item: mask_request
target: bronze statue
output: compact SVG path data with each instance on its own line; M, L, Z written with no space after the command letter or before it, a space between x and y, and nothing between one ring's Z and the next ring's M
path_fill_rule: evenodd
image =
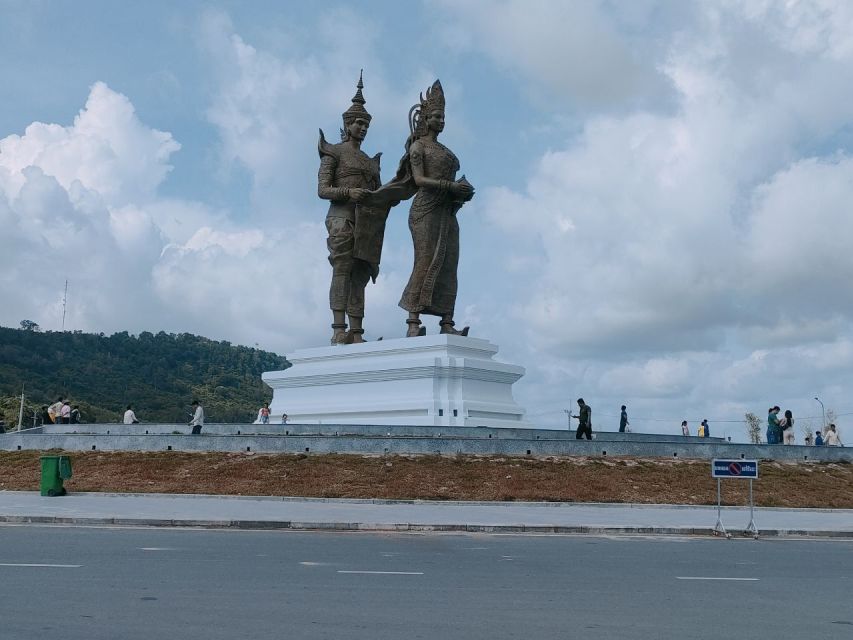
M328 234L327 244L333 272L329 296L333 319L331 344L363 343L364 294L366 286L371 278L375 282L378 272L387 210L374 210L364 202L369 193L380 186L380 153L370 159L360 148L370 125L371 116L364 107L363 84L361 73L351 105L343 114L342 143L328 144L321 128L318 147L321 160L318 178L318 196L331 201L325 223ZM347 332L347 315L350 320Z
M462 205L474 196L474 187L463 177L456 181L456 173L460 167L459 161L452 151L437 141L438 135L443 131L445 122L445 96L438 79L409 111L410 134L395 182L411 177L417 190L409 213L409 224L414 246L414 264L410 278L398 305L407 311L408 337L426 334L421 325L420 314L439 315L441 333L467 336L469 328L455 329L453 319L458 286L457 273L459 254L459 228L456 215Z

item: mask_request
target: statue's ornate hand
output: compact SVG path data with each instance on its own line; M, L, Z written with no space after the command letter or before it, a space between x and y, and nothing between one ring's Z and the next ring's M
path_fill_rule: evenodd
M470 200L474 194L474 190L473 186L466 182L452 182L450 187L452 192L463 200L466 201Z
M370 192L369 190L360 188L351 188L349 191L349 195L350 199L356 202L361 202Z

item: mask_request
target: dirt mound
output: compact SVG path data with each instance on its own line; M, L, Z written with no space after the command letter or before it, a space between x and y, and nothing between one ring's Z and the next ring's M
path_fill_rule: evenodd
M716 503L716 483L710 476L709 461L629 458L571 458L312 455L219 453L147 452L71 452L74 476L65 485L71 491L182 493L357 498L500 501L505 500L643 503L710 504ZM847 464L762 462L754 491L757 506L853 508L853 467ZM0 452L0 490L38 490L40 451ZM748 482L725 481L723 494L726 504L746 504Z

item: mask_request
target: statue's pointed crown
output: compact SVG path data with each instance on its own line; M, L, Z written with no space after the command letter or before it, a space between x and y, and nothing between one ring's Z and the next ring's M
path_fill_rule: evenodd
M420 99L422 112L427 113L439 110L443 112L445 109L445 98L442 86L438 78L427 91L425 97L421 94Z
M419 97L419 102L410 109L409 116L410 131L415 139L426 134L426 121L428 116L431 112L438 111L444 112L445 108L445 98L442 86L438 78L426 91L426 96L422 92Z
M345 126L359 118L363 118L369 122L372 117L366 110L364 106L366 102L363 96L362 91L364 87L363 82L363 69L360 74L356 92L354 96L351 100L352 104L342 115Z

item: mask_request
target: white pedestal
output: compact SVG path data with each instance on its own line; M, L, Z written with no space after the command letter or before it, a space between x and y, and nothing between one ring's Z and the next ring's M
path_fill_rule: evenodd
M289 423L356 424L446 426L529 427L523 420L525 411L513 400L512 385L525 374L524 367L497 362L492 359L499 347L483 339L450 335L434 335L300 350L286 356L293 366L283 371L264 372L263 380L274 392L271 408L272 422L280 422L282 413L287 413Z

